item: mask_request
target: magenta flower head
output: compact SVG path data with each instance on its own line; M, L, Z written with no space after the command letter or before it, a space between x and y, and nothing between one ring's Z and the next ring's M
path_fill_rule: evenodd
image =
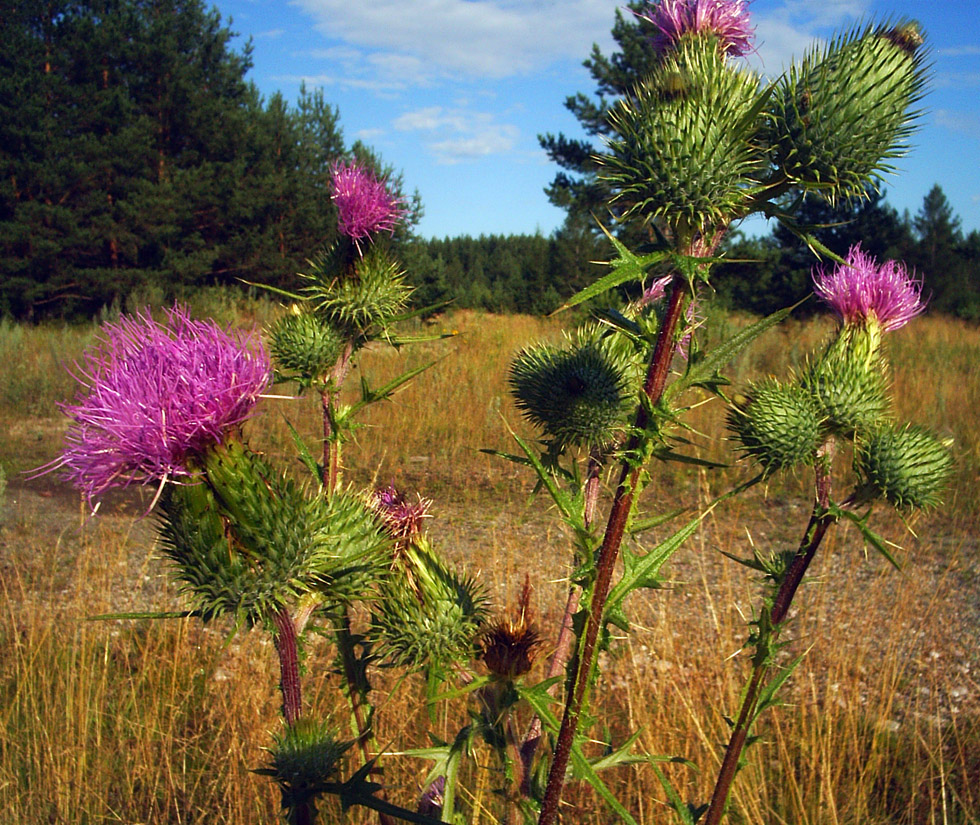
M815 268L813 274L814 292L827 303L845 324L875 323L884 331L891 331L902 327L924 310L925 305L921 297L921 281L911 276L904 265L895 261L887 261L879 265L873 257L862 252L858 243L849 250L845 264L839 264L829 272L820 267Z
M396 539L411 539L421 534L423 519L430 517L429 511L432 501L417 495L417 501L411 501L392 484L373 492L370 499L370 505L378 514L391 536Z
M161 325L146 313L124 318L103 328L103 346L76 366L85 391L79 392L76 403L61 407L71 420L61 457L42 471L61 469L70 482L85 493L90 502L108 489L136 483L161 482L190 473L186 463L226 437L229 430L250 417L258 397L271 382L271 363L259 341L250 335L222 329L212 321L191 321L186 309L174 307Z
M393 232L396 225L405 216L405 209L401 200L389 192L384 182L377 179L373 172L356 162L348 164L337 162L332 166L333 184L333 200L339 210L339 231L357 242L379 231Z
M725 55L744 56L753 50L754 29L750 26L749 17L744 0L660 0L639 12L633 12L640 18L648 21L658 30L653 39L654 48L661 53L669 51L687 34L708 34L716 37Z

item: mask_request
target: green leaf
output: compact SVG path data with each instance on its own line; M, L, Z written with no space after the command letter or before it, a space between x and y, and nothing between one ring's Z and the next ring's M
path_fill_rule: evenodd
M901 572L902 567L889 550L884 539L870 528L868 521L870 514L870 510L862 517L851 511L832 503L829 508L829 512L837 519L844 518L857 526L864 540L876 550L897 570Z
M664 401L692 386L705 386L709 388L721 382L728 383L720 374L720 370L755 339L785 319L799 304L777 311L740 331L730 339L709 352L689 361L685 374L668 386L664 393Z
M641 257L634 254L605 228L600 223L600 227L620 256L609 263L613 270L566 301L554 314L575 306L627 282L642 282L651 267L669 257L669 252L661 251L648 254Z
M653 770L658 780L665 791L669 801L679 821L685 825L695 825L696 821L690 808L681 798L679 794L664 773L658 766L654 765Z
M512 436L524 452L530 465L535 471L543 487L548 491L566 522L578 532L586 532L583 520L582 513L577 511L572 497L558 485L554 474L543 465L536 451L511 429L505 420L505 425Z
M362 397L360 401L352 405L346 412L345 419L354 415L366 406L389 398L393 392L414 378L434 365L438 361L433 361L408 371L398 376L379 388L371 389L367 383L366 378L362 375L361 382L361 389Z
M193 611L155 612L141 612L101 614L85 618L85 621L133 620L150 619L178 619L198 617L202 615L201 611Z
M634 522L629 528L630 534L635 535L658 526L667 522L686 512L688 508L678 508L678 509L662 514Z
M622 577L611 589L605 605L608 612L620 611L627 596L636 589L647 586L654 580L661 567L680 546L696 531L707 512L696 516L685 525L646 554L639 555L623 547L624 572Z
M461 687L433 695L429 701L432 704L439 702L452 700L468 694L483 687L492 681L490 676L481 676L474 679Z
M298 432L288 419L284 419L292 437L300 458L318 484L322 484L322 469L309 450L307 446Z
M295 301L304 302L310 300L305 296L294 293L266 284L248 281L243 279L239 279L243 283L261 289L281 295Z
M623 821L631 825L636 825L636 821L619 801L597 774L593 766L584 755L577 744L573 744L571 752L571 759L573 767L573 775L577 778L587 781L596 791L599 795L619 817Z
M809 651L805 651L788 665L779 672L763 689L759 695L749 723L753 724L765 710L778 704L776 697L777 692L788 679Z

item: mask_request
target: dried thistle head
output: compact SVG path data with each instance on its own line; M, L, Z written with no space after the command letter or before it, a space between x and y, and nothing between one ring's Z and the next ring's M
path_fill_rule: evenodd
M502 679L511 680L528 672L532 666L541 643L540 635L533 621L530 600L532 590L528 574L525 581L513 618L501 618L491 624L485 632L481 641L483 661L493 675Z

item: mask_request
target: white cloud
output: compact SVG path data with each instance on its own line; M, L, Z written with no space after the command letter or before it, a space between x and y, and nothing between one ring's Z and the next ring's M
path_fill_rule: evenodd
M825 35L850 25L866 17L870 8L869 0L821 0L817 3L810 0L785 0L782 4L763 12L751 7L753 23L756 29L757 54L749 56L749 62L767 76L774 77L781 73L794 59L798 60L815 45L822 43Z
M255 35L256 39L280 39L285 33L285 29L281 28L274 28L259 33Z
M951 57L975 56L980 55L980 45L967 45L961 46L941 48L937 50L938 56Z
M362 50L361 72L387 73L408 84L427 83L446 77L501 78L530 72L564 59L583 60L596 40L607 50L612 43L610 33L618 0L480 0L376 0L362 3L349 0L290 0L311 17L318 32L332 41L339 41Z
M494 114L459 108L448 109L440 106L432 106L404 113L394 120L392 125L396 130L427 133L430 137L425 144L441 164L452 164L496 154L509 152L515 147L521 131L512 124L499 122Z
M937 125L974 138L980 138L980 116L975 112L959 112L942 109L938 109L933 114L934 120Z

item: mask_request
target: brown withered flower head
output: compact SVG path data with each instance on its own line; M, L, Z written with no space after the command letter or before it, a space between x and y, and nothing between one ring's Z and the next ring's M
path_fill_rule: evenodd
M494 676L511 680L528 672L532 666L541 643L540 635L532 620L530 604L531 585L527 574L514 618L501 618L491 624L484 634L481 642L483 651L482 658L487 667Z

